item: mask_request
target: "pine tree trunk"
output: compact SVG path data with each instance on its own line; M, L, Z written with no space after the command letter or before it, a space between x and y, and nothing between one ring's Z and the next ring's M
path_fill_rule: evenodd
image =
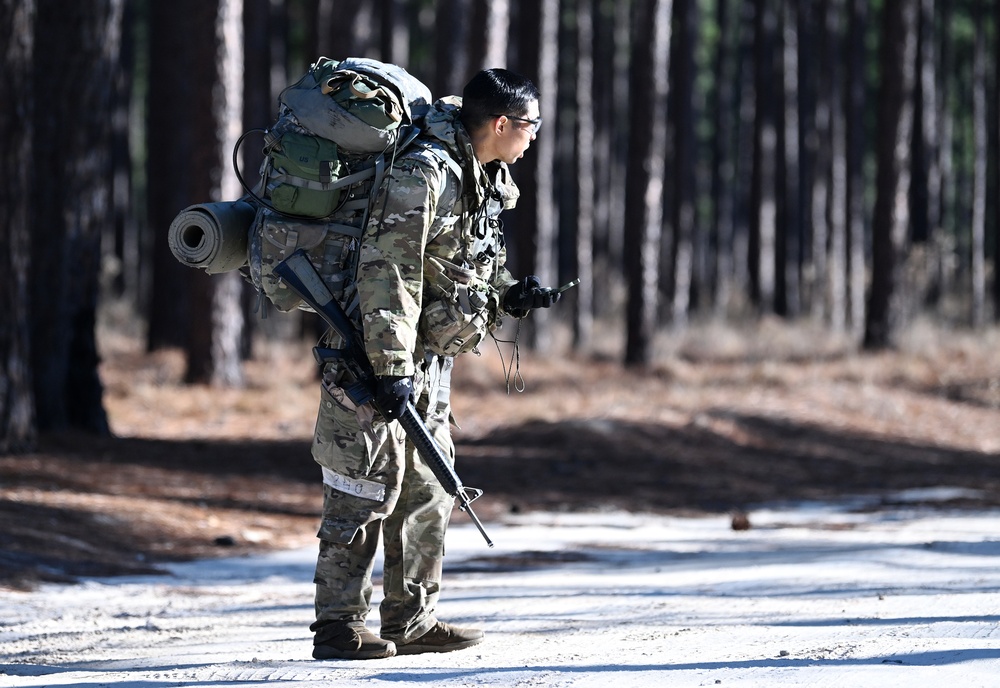
M474 3L475 27L471 33L470 52L471 64L475 66L472 71L506 66L510 28L511 12L511 0L492 0L486 3Z
M532 80L540 91L540 114L546 123L525 157L512 168L512 174L522 192L516 211L505 215L505 225L512 230L514 257L511 266L518 276L533 274L539 276L543 284L553 284L556 277L554 244L558 222L554 180L555 171L558 101L558 78L559 0L542 0L536 4L520 5L516 54L519 61L511 68ZM536 309L524 323L528 326L522 330L522 339L527 345L543 350L550 342L549 333L551 314L549 309Z
M754 18L756 0L739 0L738 5L740 10L738 38L739 52L738 63L740 67L735 79L738 86L738 97L734 104L736 124L735 163L733 185L734 204L733 208L731 286L730 294L734 305L741 309L747 309L752 303L750 268L751 263L750 238L750 219L754 211L752 182L755 146L754 142L755 132L756 85L754 56L755 44Z
M612 145L616 130L614 93L615 75L614 9L598 0L591 0L593 6L592 19L594 40L593 51L593 80L595 88L592 96L594 111L594 165L595 177L594 198L593 261L595 273L604 276L602 288L592 289L593 313L598 317L610 311L610 283L619 273L611 262L610 249L611 235L620 223L620 215L611 217L613 162L618 152Z
M841 17L844 13L843 0L831 0L826 17L830 71L829 93L830 145L829 227L830 231L829 270L829 322L833 331L840 333L846 329L848 304L847 295L847 207L846 124L843 103L844 73L842 66L844 58Z
M147 103L147 204L148 222L154 239L152 250L152 276L147 341L149 350L183 346L191 321L189 306L194 271L180 264L169 251L166 236L170 223L179 211L194 203L208 200L198 192L209 187L208 165L195 157L194 120L212 111L210 95L192 75L202 73L215 57L211 52L201 62L194 57L192 45L214 45L214 5L196 0L180 0L175 3L154 2L149 4L149 84Z
M460 93L465 84L472 77L469 44L472 8L470 0L440 0L437 5L437 15L436 28L439 33L435 42L436 74L432 89L436 97L447 94Z
M652 361L654 337L657 327L659 260L663 218L662 198L665 180L666 119L669 67L671 0L639 0L638 28L632 61L632 109L630 117L629 162L627 173L625 233L625 255L628 290L625 363L629 365L648 365Z
M985 239L987 174L987 150L986 63L985 13L977 4L973 76L973 165L971 239L971 323L974 328L980 328L986 323L986 273L985 262L986 244Z
M819 0L817 14L819 35L817 39L819 63L815 96L815 113L813 123L815 134L815 151L812 170L811 221L812 236L811 257L813 277L810 298L810 313L815 322L825 322L828 314L827 292L829 276L828 247L830 232L829 222L830 176L831 163L830 140L831 136L830 69L828 44L831 39L826 21L830 0Z
M139 253L136 239L139 233L133 210L132 187L132 150L130 144L130 115L135 59L134 33L133 29L136 19L136 4L126 2L123 7L122 30L119 55L115 62L113 94L114 102L111 118L113 130L112 150L113 180L112 198L114 217L113 223L104 228L102 239L102 262L113 273L108 286L109 296L124 298L131 305L137 305L139 296Z
M958 218L956 211L956 174L953 155L955 134L955 121L949 101L952 95L952 86L955 67L955 51L950 31L938 31L937 49L939 69L936 75L937 111L937 120L939 124L939 173L940 185L938 190L939 206L939 224L942 228L957 226ZM936 264L938 291L943 294L953 293L954 289L956 261L951 260L941 251ZM951 2L942 2L934 23L941 26L951 26L953 9Z
M919 206L920 214L913 217L914 235L915 241L935 239L940 227L940 190L939 143L936 39L935 0L920 0L920 10L918 44L919 56L918 66L920 71L915 84L919 97L915 104L920 116L914 120L914 156L921 156L912 164L915 171L912 183L916 186L918 182L916 170L920 173L918 191L921 201Z
M404 0L381 0L381 60L388 62L398 64L408 67L410 47L409 42L409 29L408 22L411 3L404 2Z
M100 271L100 244L103 228L113 223L113 166L111 154L113 131L108 114L114 108L113 85L121 38L122 0L87 0L69 4L53 0L38 1L35 30L34 84L50 83L56 73L63 83L74 84L73 98L48 98L46 116L36 118L33 142L34 171L31 218L33 240L31 282L32 323L31 342L36 410L39 429L45 431L75 427L103 435L109 432L97 367L99 362L95 330Z
M716 49L714 69L716 75L714 101L710 109L713 120L712 168L711 191L713 218L713 230L716 245L713 311L717 317L723 316L731 302L733 285L733 241L735 182L734 122L739 118L736 110L738 82L736 52L732 50L739 27L732 9L732 0L719 0L716 9L716 22L720 36Z
M919 272L920 282L914 285L912 300L918 305L926 304L931 307L938 305L941 293L938 277L938 265L943 259L940 232L940 175L938 141L940 135L937 116L936 51L935 0L919 0L917 44L917 72L914 86L915 90L910 199L911 236L913 243L921 245Z
M776 239L776 280L775 309L777 314L791 318L797 317L801 309L799 256L803 223L801 213L800 195L801 181L799 127L799 41L797 19L799 8L797 0L784 0L782 7L781 83L783 96L778 131L779 164L776 185L779 191L778 216L778 233Z
M150 347L183 346L186 354L186 381L238 385L242 378L240 358L243 321L237 288L226 282L241 280L236 273L212 277L181 265L171 255L163 238L174 215L191 204L239 198L243 193L232 168L232 150L242 130L243 107L242 0L182 0L168 8L151 3L151 72L149 166L151 220L157 233L153 316L150 323Z
M32 0L0 0L0 50L4 55L0 67L0 93L7 94L8 101L0 111L0 140L6 142L0 154L0 172L6 182L0 186L0 310L3 314L0 329L0 455L35 449L37 434L32 384L28 274L32 267L30 248L30 214L34 97L31 75L34 50L33 39L36 6Z
M537 184L542 162L537 153L537 146L532 146L533 150L514 166L512 174L521 192L516 208L504 214L504 220L508 250L508 267L516 277L537 273L536 247L538 238L536 228L539 200L539 192ZM539 63L541 47L541 25L537 3L531 3L530 8L520 4L517 16L517 25L512 37L517 43L512 53L516 59L510 68L539 84ZM540 96L543 103L548 99L555 98L555 94L541 92ZM522 324L528 325L526 335L530 335L531 318ZM540 132L542 136L548 135L548 130Z
M879 63L882 74L877 103L877 161L876 200L873 221L873 272L866 319L864 346L870 350L894 346L894 336L900 324L897 294L908 219L909 153L912 122L914 70L916 46L916 0L887 0L884 9Z
M800 221L798 257L800 312L815 317L816 272L814 265L813 246L815 242L813 222L813 202L817 163L818 143L816 129L820 53L817 29L819 12L819 0L798 0L796 22L798 46L797 72L799 91L797 112L798 116L798 143L799 161L798 210Z
M860 338L864 327L864 299L866 279L865 250L865 195L864 154L865 65L865 35L867 27L867 0L850 0L847 95L847 190L849 257L850 331L855 338Z
M206 190L205 197L210 200L231 201L244 194L232 167L232 152L242 131L243 113L243 0L219 0L215 35L216 57L212 62L217 68L213 97L211 121L204 123L215 130L213 137L204 139L207 154L213 154L213 186ZM222 386L239 386L243 384L242 355L242 333L245 326L242 305L243 280L237 272L232 272L197 281L205 290L196 294L197 308L202 314L196 329L209 328L207 338L203 332L189 340L187 348L188 369L185 379L189 382L208 382ZM203 133L208 134L211 129L207 125Z
M553 284L557 278L555 251L556 233L559 221L555 194L556 134L551 129L544 133L532 144L538 161L536 187L538 200L535 230L537 234L536 255L536 273L544 284ZM558 95L559 0L540 0L541 10L540 24L541 40L539 56L537 85L541 93L540 110L542 118L555 125L558 115ZM550 335L552 312L548 309L538 309L532 315L533 341L534 347L544 352L551 343Z
M755 0L755 101L752 185L752 213L750 217L749 256L751 299L764 312L774 312L775 284L776 190L775 184L777 143L774 106L774 54L776 42L775 15L767 0Z
M673 7L674 23L677 33L671 40L678 62L671 67L677 78L673 85L674 119L674 152L672 222L674 232L673 273L671 314L671 325L676 329L683 329L687 324L691 302L691 291L693 286L696 188L694 99L695 95L695 67L694 58L697 27L697 7L693 0L674 0Z
M576 349L586 349L590 344L593 332L593 304L594 282L593 257L595 214L595 150L594 57L593 4L588 0L579 3L577 14L577 66L575 91L577 102L576 152L578 199L576 226L576 269L580 283L572 294L576 304L574 324L574 344Z
M996 173L994 177L994 232L993 241L994 245L993 276L993 304L994 308L993 317L995 322L1000 322L1000 79L995 76L994 87L994 107L992 147L994 155ZM1000 75L1000 39L993 42L994 75ZM1000 3L995 3L994 8L994 27L1000 33Z

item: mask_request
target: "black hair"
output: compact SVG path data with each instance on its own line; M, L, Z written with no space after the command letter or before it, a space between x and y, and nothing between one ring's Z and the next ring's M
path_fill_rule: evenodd
M487 123L494 115L507 115L522 116L526 114L530 103L539 99L540 94L536 86L527 78L503 68L480 70L463 89L463 101L460 118L467 130L472 131Z

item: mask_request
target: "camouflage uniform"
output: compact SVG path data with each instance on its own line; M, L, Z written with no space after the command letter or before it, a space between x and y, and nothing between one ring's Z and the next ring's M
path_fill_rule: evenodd
M515 204L518 192L504 163L480 164L475 157L469 135L457 119L461 100L453 96L436 102L427 117L425 132L395 163L375 199L360 247L357 286L365 346L377 375L413 376L415 406L444 452L454 461L454 447L450 434L450 377L454 353L469 349L499 321L503 294L515 281L504 268L505 253L498 213ZM396 422L388 424L366 408L356 409L341 387L343 372L336 362L325 365L322 394L312 452L324 473L325 493L320 550L316 570L316 642L322 642L323 627L333 621L364 620L370 608L372 567L380 531L384 541L384 599L380 608L383 637L404 642L422 635L435 624L434 611L440 588L444 538L453 503ZM465 333L456 347L441 338L441 318L427 315L446 311L470 317L474 336Z

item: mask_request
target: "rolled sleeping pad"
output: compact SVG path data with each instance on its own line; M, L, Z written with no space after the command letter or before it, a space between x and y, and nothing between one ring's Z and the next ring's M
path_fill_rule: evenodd
M168 244L172 253L178 261L190 267L202 268L211 274L222 273L238 269L247 263L248 233L257 213L255 207L243 200L192 205L180 212L171 223L168 234Z

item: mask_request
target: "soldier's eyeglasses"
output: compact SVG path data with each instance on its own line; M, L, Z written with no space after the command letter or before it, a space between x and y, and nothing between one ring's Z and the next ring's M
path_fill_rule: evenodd
M511 115L493 114L492 117L504 117L531 125L530 130L530 134L536 134L540 128L543 120L541 117L534 119L530 119Z

